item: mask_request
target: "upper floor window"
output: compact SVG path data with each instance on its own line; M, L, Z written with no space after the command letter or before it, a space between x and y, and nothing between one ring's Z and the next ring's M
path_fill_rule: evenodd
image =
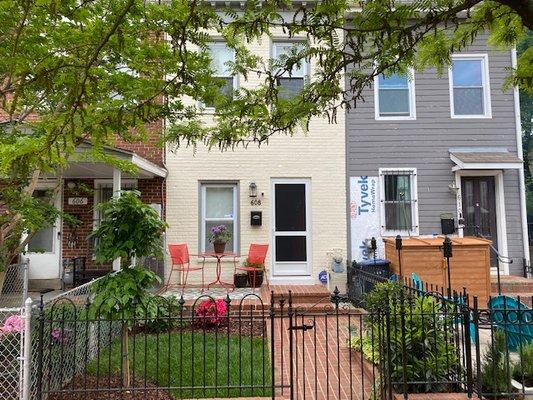
M209 43L209 49L211 57L211 68L214 72L216 80L221 81L222 86L219 88L221 94L230 98L233 96L233 92L236 86L236 77L231 74L229 63L235 61L235 52L224 43L220 42ZM213 104L205 104L206 107L213 107Z
M410 77L406 75L394 74L386 77L382 74L375 78L375 94L376 98L375 107L375 113L376 119L416 119L415 102L414 79L414 74Z
M209 251L213 251L213 244L208 241L211 233L211 228L221 225L225 225L232 234L230 242L226 243L226 250L233 253L237 248L237 235L238 231L237 214L237 184L233 183L206 183L201 185L201 193L200 214L201 218L200 225L200 248L202 252Z
M381 206L381 226L383 235L390 236L401 234L418 234L418 210L416 169L408 168L400 169L380 169L379 174L380 178Z
M291 71L284 71L278 81L280 97L289 98L296 96L300 93L304 86L306 78L309 73L309 63L307 59L302 59L299 65L294 65ZM302 49L302 43L292 42L275 42L273 45L273 55L274 59L278 59L284 55L288 55L296 49Z
M454 55L452 58L452 64L449 70L451 114L452 118L491 118L490 91L488 65L488 60L487 55Z

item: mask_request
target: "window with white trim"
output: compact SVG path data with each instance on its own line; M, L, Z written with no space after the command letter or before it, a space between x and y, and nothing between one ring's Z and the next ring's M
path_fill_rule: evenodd
M238 227L237 214L237 184L231 183L205 183L201 185L201 191L200 214L201 218L200 225L200 248L202 252L209 251L213 251L213 244L209 242L212 227L220 225L225 225L232 233L232 238L226 245L225 250L229 252L234 252L237 248Z
M488 69L488 57L485 55L476 56L462 55L454 55L452 58L452 64L449 69L451 113L452 117L459 118L491 117L489 76Z
M308 60L304 59L298 65L294 65L291 71L284 71L278 81L280 97L285 98L290 98L299 94L303 88L307 77L309 73L309 64ZM289 56L293 51L302 49L303 45L299 42L273 42L273 55L274 59L279 59L284 56Z
M381 205L381 230L384 235L395 235L399 234L418 235L418 210L417 187L417 176L416 169L408 168L402 168L400 169L380 169L379 173L380 181Z
M234 89L236 88L236 76L232 75L229 64L235 61L235 51L222 42L213 42L208 45L211 58L211 68L214 72L214 76L217 81L220 81L222 86L219 89L219 93L232 99ZM215 105L212 104L205 104L206 107L211 108Z
M386 76L381 74L375 78L375 91L376 99L375 103L376 111L376 119L412 119L416 118L415 105L414 76L413 70L411 76L398 74L394 74Z

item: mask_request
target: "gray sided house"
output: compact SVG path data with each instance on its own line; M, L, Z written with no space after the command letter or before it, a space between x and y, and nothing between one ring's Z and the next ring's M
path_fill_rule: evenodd
M350 256L357 261L369 257L364 241L370 237L434 235L449 229L453 218L453 235L479 235L491 239L497 252L512 259L514 263L498 262L503 274L523 275L524 263L529 264L523 171L518 93L511 89L503 90L504 80L517 59L514 51L498 51L486 45L486 38L479 38L467 51L454 55L452 67L440 77L435 70L416 71L409 77L396 76L380 77L365 95L365 99L346 115L346 146ZM492 266L496 267L497 259L494 251ZM384 256L380 247L378 256Z

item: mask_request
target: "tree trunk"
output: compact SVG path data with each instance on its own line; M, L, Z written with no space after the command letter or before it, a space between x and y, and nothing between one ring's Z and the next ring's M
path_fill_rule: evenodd
M129 352L128 348L129 340L129 327L124 322L122 329L122 345L123 349L122 350L122 366L124 383L124 387L129 388L131 385L130 379L129 358Z

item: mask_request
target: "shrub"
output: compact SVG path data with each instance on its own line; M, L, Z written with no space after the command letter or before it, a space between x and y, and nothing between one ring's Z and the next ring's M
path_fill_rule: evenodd
M444 382L454 378L452 375L462 373L454 341L453 322L454 314L445 312L443 304L428 296L408 296L399 284L392 282L384 282L376 285L373 291L365 297L365 305L370 314L365 318L363 335L356 333L350 340L350 347L362 351L366 359L378 364L386 358L387 362L382 364L383 373L389 375L395 390L403 391L404 372L408 382L424 382L425 383L407 385L407 392L412 393L447 392L455 389L451 385Z
M150 308L155 307L155 311L152 311L146 320L142 324L146 331L150 333L159 333L168 332L178 325L179 319L175 318L180 314L181 307L178 301L175 297L170 297L166 298L158 296L154 296Z
M533 342L530 342L522 347L519 351L520 357L520 361L514 366L513 371L513 378L527 387L533 387Z
M512 367L508 354L505 333L501 331L495 331L492 339L492 343L484 354L481 366L481 385L484 398L496 399L505 398L507 396L501 396L500 393L506 393L512 390L510 371Z
M221 299L214 300L212 299L206 299L196 306L195 310L196 320L196 324L201 327L205 328L214 326L217 327L221 326L226 321L227 305L225 300Z

